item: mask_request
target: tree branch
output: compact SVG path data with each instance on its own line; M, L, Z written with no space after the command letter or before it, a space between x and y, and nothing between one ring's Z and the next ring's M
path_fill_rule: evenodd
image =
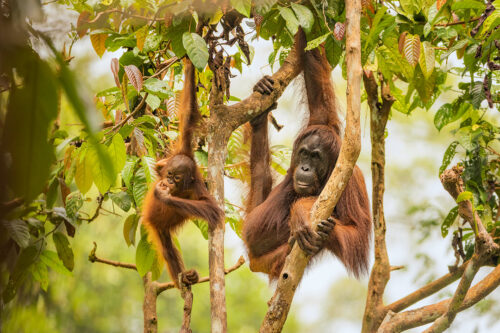
M166 283L162 283L158 284L158 286L157 291L158 295L164 291L170 289L175 288L175 286L173 282L168 282ZM224 273L226 275L236 270L242 266L245 262L245 260L242 255L235 265L234 265L228 269L226 269ZM208 282L210 281L210 279L207 275L206 277L203 277L198 280L197 284Z
M97 246L96 242L93 242L94 246L90 253L88 258L90 262L95 263L93 262L97 262L117 267L125 268L134 270L138 270L137 269L136 265L132 264L115 261L104 259L102 259L96 256L96 252Z
M314 228L320 220L325 219L330 216L351 175L360 151L360 127L359 123L360 103L361 66L360 37L360 22L361 4L360 0L346 1L346 31L347 91L347 101L346 130L337 163L328 181L313 207L311 213L311 218ZM274 295L270 301L268 311L260 328L260 332L280 332L285 322L296 289L303 275L306 266L310 258L295 244L286 259L284 267L278 280L278 284ZM265 104L265 108L271 105Z
M369 71L364 71L363 76L364 86L367 93L368 104L370 109L370 120L372 156L371 168L372 172L372 208L374 232L374 244L375 260L371 272L369 281L367 298L363 320L362 332L374 332L385 316L383 298L386 285L390 278L391 268L387 252L385 237L386 231L386 225L384 213L383 198L385 187L385 129L394 99L389 90L388 85L384 84L382 76L380 76L381 95L382 103L379 102L378 86L373 72Z
M385 311L399 312L421 300L435 293L459 279L465 270L466 264L463 264L454 271L445 275L440 278L433 281L410 294L386 306Z
M377 332L380 333L389 333L399 332L427 324L437 319L447 311L451 302L451 299L447 299L435 304L425 306L417 309L394 314L391 310ZM499 286L500 282L500 265L495 267L493 271L468 291L465 298L459 308L458 312L462 311L472 306L483 299Z

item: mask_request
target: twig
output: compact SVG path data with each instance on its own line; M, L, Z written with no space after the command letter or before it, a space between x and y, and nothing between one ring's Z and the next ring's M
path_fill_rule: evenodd
M465 24L477 21L482 17L480 16L481 17L476 17L471 19L467 21L463 20L463 21L450 22L444 23L438 23L433 26L439 26L443 27L452 26L456 25Z
M93 262L97 262L117 267L127 268L128 269L137 270L137 269L136 265L132 264L115 261L104 259L99 258L96 256L96 252L97 246L96 242L93 242L94 246L90 253L88 258L90 262L95 263Z
M173 282L166 282L168 283L164 283L158 284L157 293L159 294L164 291L169 289L173 289L175 286ZM245 259L241 256L235 265L234 265L228 269L225 270L225 275L226 275L234 271L240 267L245 263ZM196 284L204 283L210 281L210 279L207 275L206 277L200 278Z
M103 196L99 196L97 199L98 205L93 216L89 218L80 218L80 219L88 222L89 223L93 221L98 217L104 201L104 197Z
M193 294L191 290L191 285L187 285L182 282L182 273L180 273L178 277L179 283L181 287L181 296L184 300L183 313L183 320L181 328L179 333L192 333L192 330L190 328L191 315L193 302Z
M108 134L115 131L120 129L123 126L138 112L139 112L144 105L145 104L148 93L146 93L139 104L136 107L128 116L119 123L116 125L109 131L105 134Z

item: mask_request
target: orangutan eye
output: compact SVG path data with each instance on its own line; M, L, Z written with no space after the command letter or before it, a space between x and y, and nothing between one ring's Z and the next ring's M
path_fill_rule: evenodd
M182 179L180 175L176 175L175 177L174 175L174 179L177 183L178 182Z

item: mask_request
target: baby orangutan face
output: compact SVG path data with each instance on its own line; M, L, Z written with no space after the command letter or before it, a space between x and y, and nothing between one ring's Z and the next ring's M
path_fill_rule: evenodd
M160 179L158 185L158 189L165 191L171 195L177 196L190 189L190 187L194 179L195 165L191 158L184 155L175 155L170 158L159 161L156 166Z

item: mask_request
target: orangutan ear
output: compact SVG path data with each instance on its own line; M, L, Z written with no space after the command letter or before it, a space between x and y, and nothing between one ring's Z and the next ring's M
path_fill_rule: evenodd
M161 171L164 166L166 166L167 160L168 159L162 159L158 161L155 166L155 169L158 175L160 175Z

